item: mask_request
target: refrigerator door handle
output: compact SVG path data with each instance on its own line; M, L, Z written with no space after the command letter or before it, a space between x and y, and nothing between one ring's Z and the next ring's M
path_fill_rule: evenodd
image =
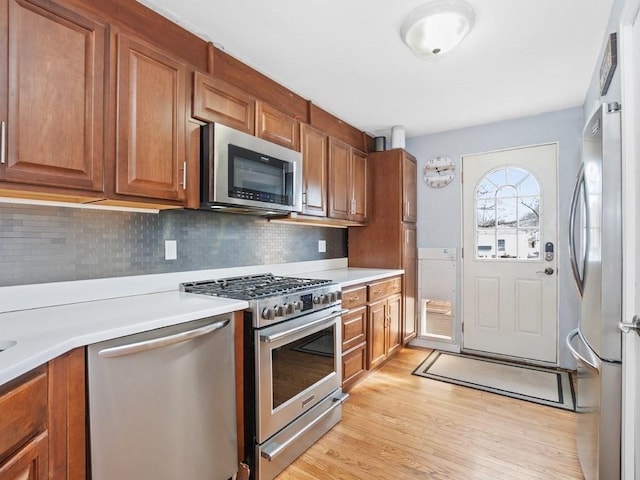
M597 365L595 361L589 360L584 357L573 347L572 343L573 339L577 336L581 336L578 327L569 333L566 338L566 344L572 355L578 362L582 363L595 373L599 375L599 370ZM584 342L580 337L580 340Z
M620 322L618 325L619 330L625 333L629 333L633 329L640 337L640 318L637 314L633 318L631 323L624 322Z
M581 296L583 295L584 285L584 270L586 258L582 258L582 273L581 273L578 262L575 241L575 225L577 210L580 205L580 193L584 191L584 166L581 165L577 178L572 195L569 224L569 240L571 267L575 282Z

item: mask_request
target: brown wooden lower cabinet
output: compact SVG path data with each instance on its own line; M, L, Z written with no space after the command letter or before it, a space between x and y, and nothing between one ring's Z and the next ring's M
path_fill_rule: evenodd
M368 342L369 348L368 365L368 369L372 369L378 366L389 358L401 346L400 329L400 325L402 306L402 296L397 293L387 298L369 304L368 329Z
M364 342L359 345L342 354L343 385L342 386L345 392L366 374L366 342Z
M47 431L44 431L32 439L4 463L0 467L0 480L47 480L49 476L47 464L48 452L48 443L49 441ZM57 477L50 477L55 479Z
M366 375L367 371L376 368L392 356L401 345L402 335L402 316L403 308L402 285L402 277L399 276L348 288L342 294L342 306L350 311L342 316L342 350L343 390L346 391Z
M82 480L86 478L85 421L85 362L84 349L80 348L67 353L7 384L0 388L0 480Z

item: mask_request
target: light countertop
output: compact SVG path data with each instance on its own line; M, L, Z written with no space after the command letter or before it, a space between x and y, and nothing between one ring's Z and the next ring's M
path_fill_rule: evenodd
M136 286L136 282L147 285L154 282L166 289L167 278L159 283L156 275L151 280L142 275L132 283L131 295L113 297L114 293L107 291L104 298L97 298L96 287L106 287L119 279L98 280L83 282L63 282L68 284L50 284L0 288L0 297L37 295L38 289L44 292L54 289L66 303L58 305L35 304L37 308L26 308L0 313L0 350L15 341L15 345L0 352L0 385L5 383L75 348L114 338L245 309L249 306L246 301L218 298L180 292L178 288L180 282L202 279L202 272L182 272L185 274L170 274L169 282L173 290L143 293ZM303 266L292 264L291 268L276 266L272 269L275 274L332 280L344 287L373 281L402 274L403 270L356 268L349 268L345 264L338 264L338 268L321 268L328 265L311 263ZM226 269L220 276L215 271L207 272L210 278L223 278L230 275ZM257 268L255 273L269 271L268 265ZM118 282L118 293L122 292L122 282ZM19 305L23 307L28 303L21 299ZM244 269L242 274L251 274L250 269ZM88 291L92 292L86 298L83 293Z

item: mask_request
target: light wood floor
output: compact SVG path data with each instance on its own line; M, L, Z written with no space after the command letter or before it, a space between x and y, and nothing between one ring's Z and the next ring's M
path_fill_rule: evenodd
M544 480L583 479L575 450L575 413L410 375L416 366L427 356L429 349L403 349L396 357L353 388L349 399L344 405L342 421L284 471L276 480L321 480L344 479L377 480L430 479L491 480L499 479L520 480Z

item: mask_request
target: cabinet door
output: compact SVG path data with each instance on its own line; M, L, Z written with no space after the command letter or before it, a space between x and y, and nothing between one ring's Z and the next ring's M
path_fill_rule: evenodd
M47 432L45 431L30 441L4 463L0 465L0 480L46 480L49 478L48 467L48 439Z
M367 156L363 152L353 149L351 151L351 173L350 177L351 183L351 191L352 207L350 212L349 219L358 222L365 222L367 218Z
M323 216L327 216L327 181L328 159L328 137L323 133L306 124L301 124L301 149L303 164L303 207L302 212L308 215Z
M387 303L387 356L392 354L401 346L401 330L402 308L402 295L395 295L388 298Z
M118 67L117 90L118 105L117 112L116 193L167 200L180 201L185 197L186 158L187 154L185 145L186 127L186 68L184 64L124 34L118 34Z
M366 341L367 310L365 306L351 310L342 316L342 339L343 343L342 348L344 352Z
M415 159L404 151L402 160L403 186L402 190L403 194L403 221L416 223L417 219L417 168Z
M0 47L4 53L0 57L0 118L6 131L6 141L0 162L0 180L12 182L94 191L103 191L103 130L104 76L106 31L103 25L47 1L10 0L2 3L0 18Z
M330 137L329 144L329 217L339 219L348 219L351 207L350 176L350 163L351 149L348 145Z
M367 340L368 354L368 369L374 368L386 358L387 350L386 332L387 318L387 302L385 300L369 304L368 321L368 336Z
M255 99L249 95L234 87L220 80L212 78L197 72L194 75L194 90L192 114L194 118L207 122L216 122L247 133L254 135L255 131Z
M402 336L403 344L407 343L417 335L417 255L416 228L415 224L404 224L402 228L403 240L403 253L404 285L403 289L404 303L403 326Z
M258 101L256 111L256 135L261 138L265 139L293 150L299 151L299 128L297 120L289 116L269 105Z
M366 373L366 343L363 343L342 355L342 364L343 380L342 385L343 391L346 391Z

